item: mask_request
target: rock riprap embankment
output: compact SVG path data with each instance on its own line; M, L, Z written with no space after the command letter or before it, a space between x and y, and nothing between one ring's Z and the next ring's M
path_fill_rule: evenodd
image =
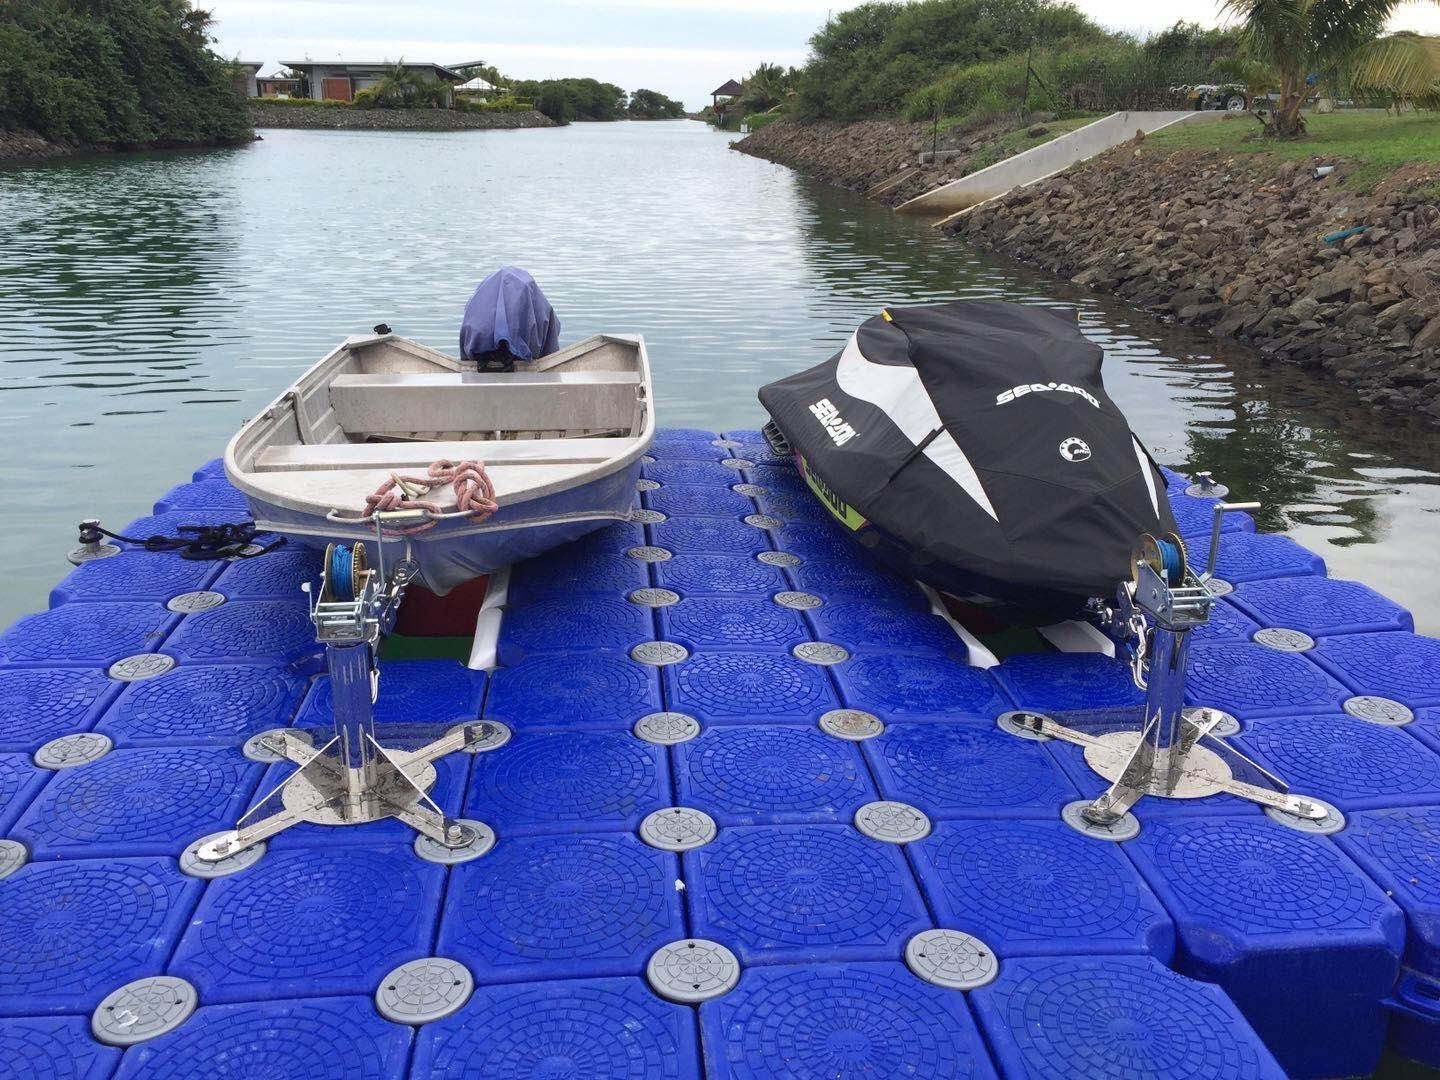
M251 123L257 128L335 129L380 131L389 130L418 130L439 131L516 129L554 126L552 121L536 110L508 112L462 112L446 109L362 109L337 106L274 104L257 101L250 105Z
M1252 344L1274 360L1323 371L1355 387L1362 399L1373 404L1419 410L1440 419L1440 209L1436 196L1440 165L1404 166L1367 194L1346 179L1355 169L1344 164L1320 178L1313 162L1197 151L1165 152L1129 145L983 206L961 219L955 229L970 242L1030 262L1083 285L1114 294L1148 310Z

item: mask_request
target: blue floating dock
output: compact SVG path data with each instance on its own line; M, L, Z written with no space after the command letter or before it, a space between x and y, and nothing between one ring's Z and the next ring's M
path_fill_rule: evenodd
M35 858L103 858L154 855L178 856L195 838L234 827L264 767L245 759L237 750L177 747L151 747L113 751L95 762L59 771L10 831L11 837L25 843Z
M179 940L202 889L202 882L180 875L172 858L34 861L0 882L0 942L0 1018L63 1014L88 1015L111 990L142 976L160 973L166 956Z
M1238 586L1230 599L1263 625L1299 630L1315 638L1341 634L1414 629L1413 619L1408 611L1360 583L1321 577L1307 577L1302 580L1272 579L1247 582Z
M755 505L750 498L721 484L690 484L666 483L660 488L642 493L642 501L648 509L660 511L670 517L683 516L733 517L754 513Z
M268 1080L403 1080L412 1037L410 1029L382 1020L368 994L364 997L340 997L203 1006L177 1030L127 1050L115 1080L192 1080L196 1077L230 1080L263 1077ZM356 1047L364 1047L364 1061L357 1060Z
M962 717L992 720L1008 708L992 679L986 672L953 659L932 656L890 653L856 657L832 667L847 707L873 712L886 721L925 720L951 720Z
M121 1057L121 1050L100 1044L91 1038L88 1020L78 1017L20 1017L0 1021L0 1075L11 1077L32 1077L38 1080L108 1080Z
M680 894L674 886L680 872L677 855L648 847L631 834L602 834L520 837L498 848L493 855L453 869L437 942L438 954L462 961L482 984L642 974L648 958L661 946L687 936Z
M712 843L684 855L686 890L695 936L724 943L746 964L877 960L899 956L908 938L932 926L917 883L900 846L873 840L844 825L801 825L788 828L761 826L727 828Z
M1380 725L1345 715L1325 716L1269 717L1252 720L1237 742L1257 760L1286 781L1294 792L1318 796L1344 811L1413 805L1440 805L1440 756L1412 737L1404 728Z
M811 723L840 705L824 668L782 653L747 651L698 653L663 670L667 707L695 716L703 722L724 723L782 721Z
M0 660L11 666L34 665L63 665L107 667L116 661L135 654L158 651L180 619L159 603L98 602L65 605L21 618L0 636Z
M757 968L746 971L734 992L700 1006L700 1023L706 1051L706 1075L712 1080L754 1080L783 1077L798 1080L832 1080L836 1077L990 1078L996 1075L963 995L918 981L903 965L894 962Z
M1134 707L1143 706L1144 694L1134 684L1128 664L1119 659L1094 653L1054 653L1050 654L1023 654L1009 658L991 671L993 676L1019 708L1046 713L1080 710Z
M527 603L537 598L568 597L591 594L609 597L626 596L630 591L651 585L646 563L628 557L622 553L562 552L549 553L519 564L513 568L508 588L508 601L511 606Z
M1317 1078L1366 1075L1376 1066L1384 1043L1387 1017L1380 1001L1398 977L1405 922L1399 909L1328 838L1301 834L1256 816L1223 820L1200 818L1149 823L1126 849L1173 917L1178 931L1177 970L1222 987L1239 1006L1291 1078ZM1289 986L1297 992L1282 995L1271 988Z
M772 649L781 652L788 651L801 642L812 640L815 634L799 612L782 606L765 597L693 596L658 610L661 638L682 644L692 651Z
M819 728L756 725L708 727L699 737L672 748L679 804L703 810L722 825L849 822L860 805L879 799L857 745L825 735Z
M121 684L109 679L101 670L77 668L0 668L0 752L17 751L32 752L48 741L63 735L90 730L104 707L121 690Z
M230 601L218 607L187 616L166 643L165 652L182 662L231 663L288 661L295 662L319 656L324 650L315 641L314 628L306 608L292 601Z
M1304 654L1278 651L1256 643L1198 643L1191 649L1187 694L1190 704L1218 708L1244 719L1256 716L1338 712L1351 693Z
M964 642L944 618L924 612L861 600L825 604L808 612L819 639L841 645L854 655L887 652L918 654L932 653L963 662L967 660L968 652Z
M1412 707L1440 705L1440 640L1403 632L1372 634L1358 634L1321 639L1311 654L1318 663L1356 694L1384 696L1401 701Z
M686 553L654 564L657 585L671 589L684 597L712 595L739 595L758 597L785 591L792 587L780 568L762 563L748 555L721 555Z
M484 711L484 719L500 721L518 730L546 728L630 728L641 716L662 709L658 677L653 667L634 661L623 653L581 652L533 655L515 666L494 671Z
M210 881L166 972L183 977L196 986L202 1001L215 1003L348 994L372 995L385 974L400 964L428 955L439 910L445 868L419 860L408 844L388 846L350 845L337 848L301 848L270 852L247 871Z
M530 1080L548 1076L602 1077L629 1080L700 1080L694 1010L660 1000L637 978L568 981L533 985L481 987L457 1013L420 1029L410 1076L427 1080L469 1080L482 1077L498 1080Z
M1285 1080L1287 1075L1243 1016L1216 986L1182 977L1149 957L1020 958L1003 965L998 981L969 995L1003 1076L1106 1080L1122 1076L1174 1080Z
M999 730L990 722L905 724L890 726L882 735L861 745L884 798L915 805L933 819L952 817L1029 817L1058 819L1062 808L1080 795L1051 756L1049 747L1021 740Z
M162 496L154 505L154 512L158 514L202 510L222 511L241 517L249 517L249 505L244 494L224 479L205 479L175 486Z
M1173 955L1175 936L1170 917L1118 845L1096 843L1054 818L1046 820L964 820L939 822L930 838L911 846L917 872L938 924L978 936L1002 958L1029 955L1141 953L1167 963Z
M287 667L260 665L188 665L177 667L159 677L128 684L113 705L94 724L95 729L111 738L117 746L242 745L250 736L272 728L289 727L311 683ZM60 731L57 723L55 735L83 729L79 724Z
M67 602L129 602L149 601L163 603L183 593L206 589L222 571L224 563L180 559L166 553L127 551L117 556L86 563L73 570L49 595L52 608Z
M247 737L278 726L330 737L329 685L300 586L318 577L320 553L294 543L244 561L198 562L134 549L68 573L47 610L0 633L0 837L23 844L28 861L0 881L0 1072L49 1080L250 1080L453 1080L585 1076L648 1080L831 1080L835 1077L1302 1078L1366 1072L1383 1046L1440 1066L1440 643L1418 635L1405 609L1357 583L1328 579L1320 558L1238 516L1226 517L1219 576L1234 585L1192 644L1191 701L1237 715L1242 731L1226 740L1347 819L1334 837L1289 830L1234 795L1140 802L1138 837L1105 844L1062 825L1061 808L1105 789L1076 745L1018 738L996 724L1003 711L1131 710L1140 700L1122 660L1052 650L1035 637L980 638L1004 660L988 670L917 587L877 565L756 432L663 431L643 467L636 515L515 567L485 614L499 624L494 672L465 668L454 640L407 635L380 664L377 736L402 751L476 717L509 725L510 741L440 759L429 795L445 813L484 821L497 841L481 859L445 868L418 858L412 829L392 819L340 830L306 823L272 837L254 865L206 883L180 873L180 851L258 806L295 767L253 763L239 753ZM196 984L201 1008L175 1031L120 1052L93 1040L88 1014L121 984L165 973ZM452 1016L413 1028L381 1019L372 995L398 963L438 955L464 963L477 987ZM699 1006L667 1002L646 981L650 956L690 936L712 938L739 956L738 984ZM970 932L1000 961L998 981L964 994L923 981L902 963L913 935L937 927ZM245 509L215 460L163 496L130 536L236 521ZM682 806L710 815L717 835L682 855L648 846L637 833L649 813ZM930 817L932 832L901 847L862 835L852 822L861 805L901 801ZM109 736L116 748L87 765L51 771L32 762L43 743L85 731ZM1211 500L1183 495L1188 479L1167 472L1170 496L1193 555L1209 538ZM112 662L145 651L173 657L173 670L132 684L107 677ZM1288 653L1253 640L1263 627L1304 631L1315 647ZM218 608L181 616L164 603L202 587L225 597ZM649 724L682 741L658 746L635 735L636 721L658 711L686 714ZM825 666L793 655L803 642L840 646L849 657ZM1391 726L1368 722L1358 695L1388 697ZM635 646L678 643L689 655L639 654ZM822 714L862 709L849 728Z
M503 835L635 830L647 813L671 803L665 749L642 742L628 732L550 731L517 734L502 753L481 754L475 764L465 806L466 816L486 822Z
M213 588L230 600L240 601L261 600L290 601L299 604L309 604L301 588L304 583L311 583L318 590L322 559L320 552L296 546L287 546L259 557L239 559L229 563L213 584Z
M453 660L381 660L379 690L372 710L376 724L451 725L479 719L487 681L486 672L472 670ZM330 729L334 719L330 679L327 673L315 679L295 721L295 726Z
M33 798L54 774L49 771L34 766L28 754L0 753L0 830L9 830Z
M740 518L712 517L671 518L648 526L650 540L655 544L679 555L709 555L752 556L771 549L765 531L748 524Z
M625 654L640 641L654 640L654 620L650 610L620 597L585 596L576 598L555 597L518 606L507 612L502 621L497 653L499 662L507 667L518 664L529 656L543 653L607 650Z

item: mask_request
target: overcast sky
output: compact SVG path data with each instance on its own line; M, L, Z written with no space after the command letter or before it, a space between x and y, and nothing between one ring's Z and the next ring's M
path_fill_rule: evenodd
M731 77L740 78L762 61L799 65L805 59L807 39L832 11L855 5L845 0L484 0L414 0L384 3L361 0L198 0L215 13L217 48L225 56L265 62L267 74L282 60L342 58L361 61L403 58L448 63L484 58L510 76L530 78L587 74L632 90L644 86L683 100L692 110L707 102L709 91ZM1077 6L1108 28L1138 32L1158 30L1182 18L1210 25L1219 20L1215 0L1078 0ZM1414 3L1403 9L1396 26L1440 34L1440 5Z

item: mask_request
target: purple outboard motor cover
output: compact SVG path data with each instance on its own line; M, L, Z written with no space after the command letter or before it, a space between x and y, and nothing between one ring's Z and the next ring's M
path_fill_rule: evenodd
M533 361L557 350L561 323L541 289L529 273L516 267L503 267L482 280L466 307L460 333L461 359L477 361L482 368L510 368L515 360Z

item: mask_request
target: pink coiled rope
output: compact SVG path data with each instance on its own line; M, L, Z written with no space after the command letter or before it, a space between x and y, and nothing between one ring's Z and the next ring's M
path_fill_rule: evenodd
M438 503L416 497L429 494L433 489L450 484L454 492L457 511L470 512L470 521L483 522L499 508L494 496L494 486L485 469L483 461L463 461L455 463L444 458L430 464L424 477L404 476L394 473L366 498L365 519L377 513L405 509L421 509L438 515L445 511ZM417 533L433 527L437 523L432 520L400 531L405 534Z

